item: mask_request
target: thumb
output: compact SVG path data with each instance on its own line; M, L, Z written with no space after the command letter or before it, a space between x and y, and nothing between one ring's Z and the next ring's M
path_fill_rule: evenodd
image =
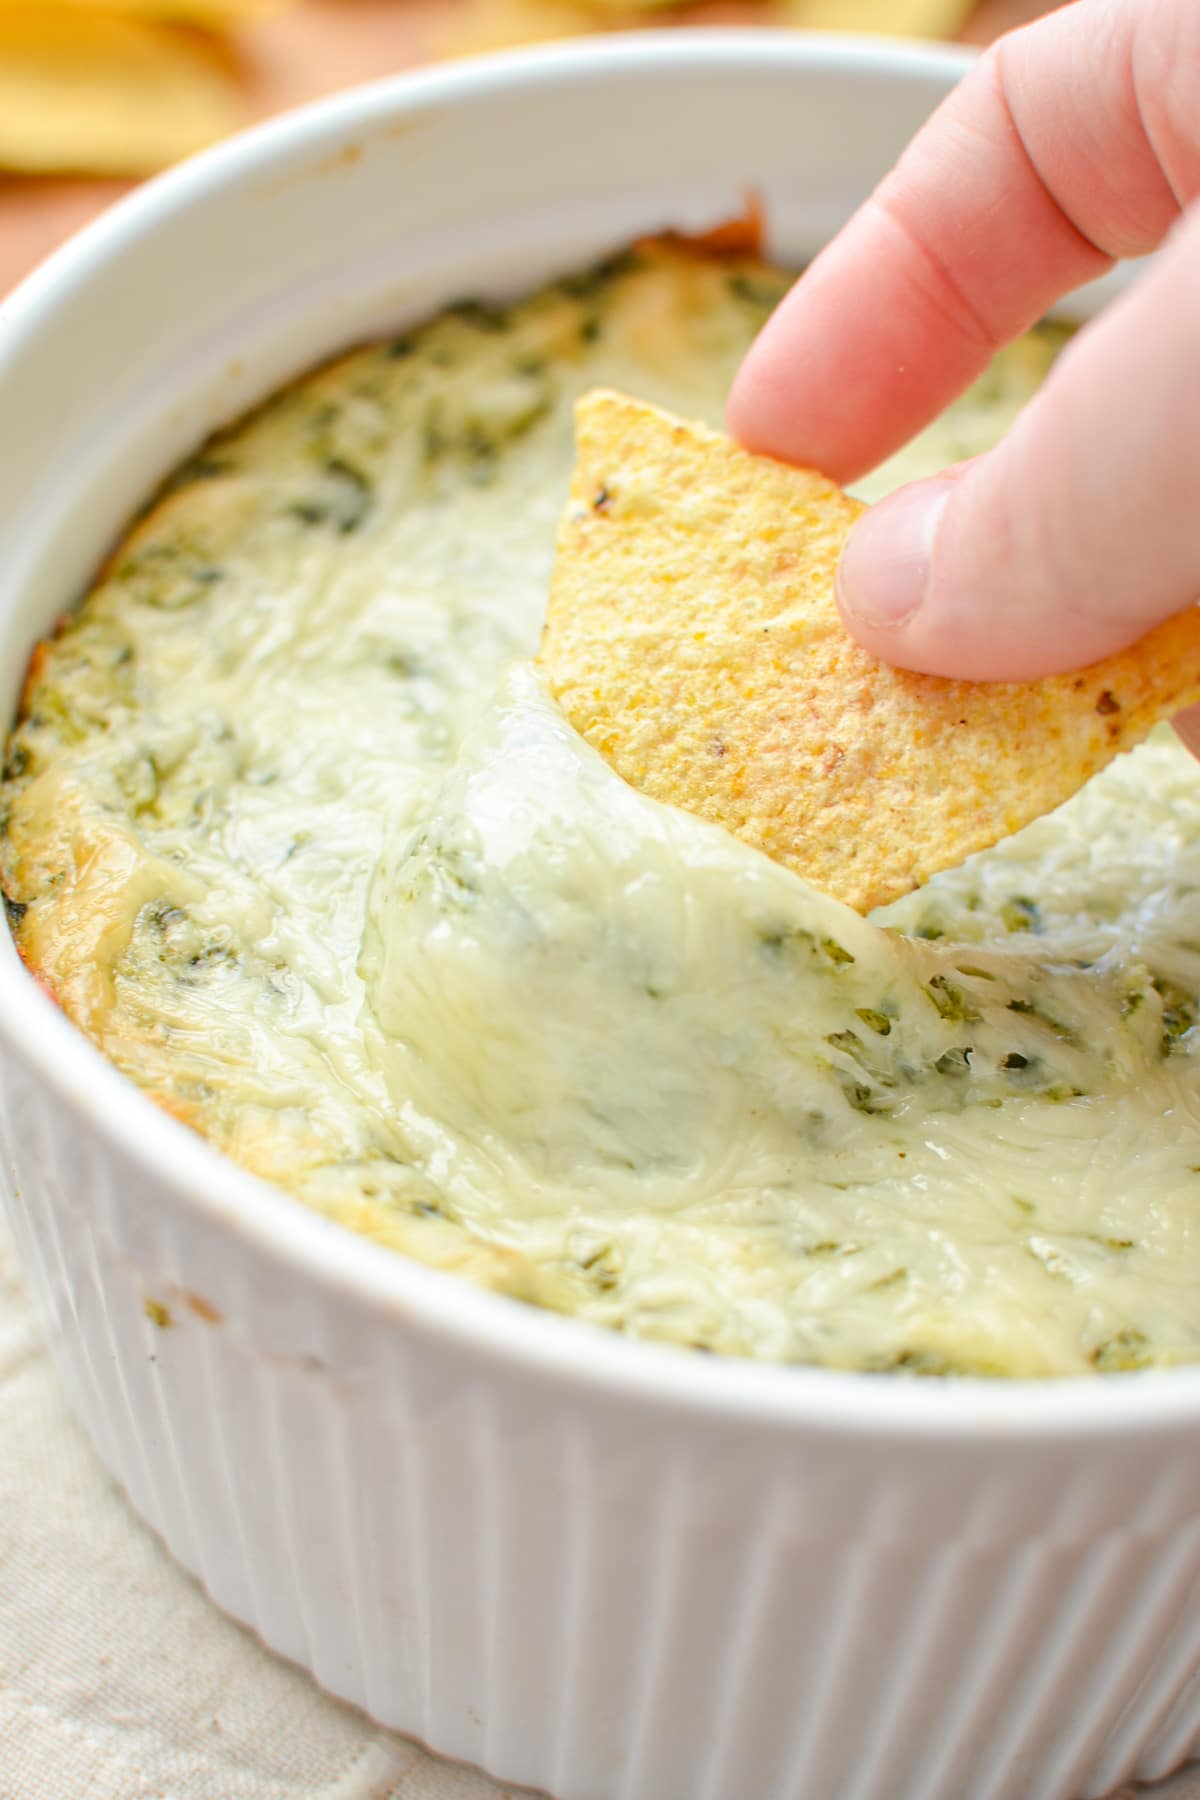
M838 572L838 596L847 628L883 660L914 670L978 680L1019 680L1081 667L1114 653L1200 597L1200 208L1193 207L1142 279L1067 346L1047 381L999 448L946 475L901 490L861 517L847 540Z

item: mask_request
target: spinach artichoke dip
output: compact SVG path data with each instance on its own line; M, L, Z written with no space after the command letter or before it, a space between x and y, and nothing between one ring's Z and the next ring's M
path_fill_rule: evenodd
M1142 1368L1200 1358L1200 1119L1194 1022L1200 985L1200 785L1169 733L1113 765L1061 810L869 920L858 917L711 825L636 795L569 729L532 670L572 451L572 402L588 387L607 384L716 424L736 365L788 278L750 258L719 259L663 239L507 307L464 304L405 336L359 350L291 385L184 465L125 539L83 605L37 653L4 770L0 875L21 954L67 1012L129 1078L242 1165L346 1226L430 1264L541 1306L696 1350L873 1371L1042 1376ZM868 495L993 442L1046 371L1062 336L1046 327L1014 346L940 424L862 490Z

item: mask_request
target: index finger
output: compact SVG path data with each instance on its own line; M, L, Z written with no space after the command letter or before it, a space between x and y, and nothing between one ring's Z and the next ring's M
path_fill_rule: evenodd
M1075 4L1001 41L986 54L925 126L876 192L789 293L752 348L730 394L729 427L749 447L850 481L900 446L980 373L998 347L1027 329L1064 293L1103 272L1116 257L1141 254L1157 245L1200 182L1200 15L1192 0L1077 0Z

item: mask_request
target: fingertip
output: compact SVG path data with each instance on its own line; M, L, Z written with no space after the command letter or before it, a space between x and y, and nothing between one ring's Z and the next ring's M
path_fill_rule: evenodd
M752 346L735 378L727 399L725 416L728 431L744 448L758 454L775 455L770 429L769 391L760 379L757 371L758 343Z
M869 402L870 381L859 357L853 356L843 334L831 335L822 300L827 265L840 259L840 244L833 245L807 270L767 321L748 350L727 397L726 420L730 434L748 450L792 465L816 469L840 483L854 478L881 457L873 442L877 422ZM842 366L852 356L854 374L851 380Z
M764 328L748 352L730 390L726 406L726 424L731 435L747 450L796 466L820 467L823 472L839 479L839 471L827 468L813 457L823 446L810 443L811 432L805 430L806 371L802 360L790 351L777 324L778 314Z

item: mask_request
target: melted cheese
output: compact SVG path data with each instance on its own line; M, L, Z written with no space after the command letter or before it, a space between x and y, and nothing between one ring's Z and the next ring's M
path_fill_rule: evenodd
M41 651L6 767L1 871L24 955L124 1072L241 1162L357 1230L465 1277L623 1330L721 1352L862 1368L1042 1375L1177 1361L1200 1354L1200 1127L1192 1027L1200 981L1200 794L1190 761L1167 736L1110 769L1065 809L866 922L709 826L633 794L567 727L530 671L571 452L570 402L586 387L607 382L712 421L742 352L785 280L755 264L718 265L670 245L648 248L502 312L466 306L401 341L361 351L295 385L204 449L133 532L65 632ZM1058 339L1046 331L1015 346L962 404L877 479L891 484L985 447L1045 373Z

